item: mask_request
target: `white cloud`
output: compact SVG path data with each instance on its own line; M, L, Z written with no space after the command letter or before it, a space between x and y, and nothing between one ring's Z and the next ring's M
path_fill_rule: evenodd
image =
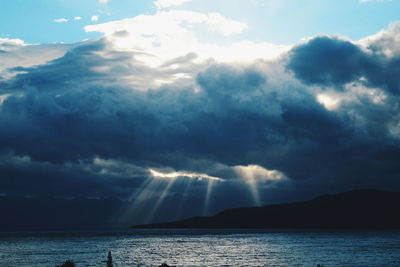
M182 171L178 171L164 172L152 169L149 169L149 173L154 177L159 178L164 178L173 179L177 178L182 177L190 179L194 179L203 180L203 179L215 181L220 181L220 182L224 181L224 180L218 177L209 176L209 175L201 173L188 172Z
M371 52L371 49L374 50L378 49L382 53L389 58L393 57L400 56L400 21L395 23L391 24L389 28L382 30L375 34L367 37L356 42L356 44L361 46L366 52Z
M260 190L260 184L266 183L270 185L274 183L282 181L286 179L286 176L281 172L277 170L269 170L261 166L257 165L249 165L245 166L236 166L232 168L236 173L244 182L248 184L255 202L257 205L261 205L262 203L259 190Z
M221 14L217 13L212 13L208 14L208 18L205 19L205 23L206 23L211 26L211 28L225 36L242 33L247 27L245 23L228 19L222 16Z
M60 23L67 22L70 20L65 18L64 18L60 18L58 19L54 19L54 22Z
M342 105L350 105L354 103L360 102L360 99L368 100L377 106L381 106L385 104L388 98L387 94L378 88L367 87L362 83L365 83L365 78L361 78L360 80L356 82L350 83L344 86L345 91L341 92L336 91L334 88L330 89L326 88L320 89L319 91L315 91L316 99L319 103L323 105L327 110L332 111L336 111L340 109Z
M34 45L25 43L22 39L8 39L0 38L0 51L3 51L0 54L0 77L7 79L11 77L18 72L12 70L13 68L18 67L29 67L45 63L50 60L60 57L71 47L71 45L59 44L54 44Z
M73 20L81 20L83 18L79 16L77 16L73 18L75 19Z
M279 181L285 179L285 175L281 172L276 170L270 170L266 169L261 166L257 165L249 165L247 166L237 166L233 167L233 168L238 175L243 179L248 182L259 181Z
M332 111L338 109L340 105L342 99L334 93L328 94L330 93L321 93L316 96L318 102L323 105L326 109Z
M102 4L106 4L110 1L108 0L100 0L98 1Z
M132 18L100 24L85 26L86 32L102 32L114 44L115 48L126 51L142 52L137 55L137 58L152 66L160 65L166 61L192 53L198 56L197 60L199 61L211 58L222 61L252 60L258 58L270 59L276 57L289 48L286 46L280 46L267 43L257 43L245 40L234 43L230 45L219 45L209 42L200 42L195 30L193 28L194 24L198 28L205 27L206 32L215 32L219 34L223 37L229 35L242 33L247 27L245 23L229 19L217 13L211 13L207 14L198 12L180 10L160 11L153 15L140 15Z
M359 0L360 3L375 2L389 2L393 0Z
M91 21L95 21L94 22L99 20L99 16L95 15L94 14L91 18Z
M174 6L179 6L187 2L191 2L193 0L158 0L153 3L157 6L157 7L161 9L162 8L166 8Z
M4 38L0 38L0 50L4 51L8 51L13 50L22 46L24 46L26 45L23 40L19 39L12 39Z

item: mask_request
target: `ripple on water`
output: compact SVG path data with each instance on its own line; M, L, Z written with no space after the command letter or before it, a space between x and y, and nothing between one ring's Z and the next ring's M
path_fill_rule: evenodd
M174 230L171 235L169 231L155 231L151 232L136 231L112 233L92 233L70 234L66 233L26 236L19 234L4 236L0 238L0 259L3 267L39 267L47 266L52 267L68 259L74 260L78 267L85 266L103 266L108 251L112 250L115 267L132 266L139 264L143 266L158 266L162 261L178 267L189 266L272 266L276 267L291 266L314 266L318 263L328 267L337 266L376 267L400 267L400 231L385 231L381 232L367 231L341 231L333 232L311 231L302 232L298 231L214 231L200 230L182 231Z

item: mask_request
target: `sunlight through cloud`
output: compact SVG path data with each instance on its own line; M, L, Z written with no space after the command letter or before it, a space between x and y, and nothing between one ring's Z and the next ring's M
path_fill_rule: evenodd
M6 99L11 95L9 94L3 94L5 95L0 95L0 107Z
M247 24L240 21L229 19L218 13L205 13L183 10L170 10L166 11L160 11L152 15L141 15L131 18L93 25L88 25L84 28L86 32L101 32L116 50L135 52L136 54L135 58L140 60L150 66L156 67L161 66L167 61L192 53L197 54L196 63L212 58L218 61L226 62L239 61L246 61L260 58L273 60L285 52L291 47L262 42L264 43L253 42L249 40L243 40L224 45L213 42L201 42L199 39L199 32L197 28L202 29L209 33L210 37L216 34L220 38L224 38L227 36L241 34L248 28Z
M234 169L236 172L238 174L247 181L253 181L251 180L260 181L277 181L282 180L286 177L285 176L282 172L275 170L269 170L262 167L258 165L250 165L246 166L235 166Z
M168 172L166 173L152 169L149 169L150 174L154 177L159 178L176 178L183 177L193 179L203 180L203 179L216 181L220 181L220 182L224 181L223 179L216 177L210 176L206 174L194 173L178 171L179 172Z
M234 169L235 171L247 184L251 192L255 205L259 206L263 205L259 191L259 184L263 182L272 181L272 182L276 181L280 181L285 179L285 175L281 172L276 170L269 170L262 167L258 165L250 165L246 166L235 166Z
M340 99L336 97L330 95L324 94L318 94L317 97L317 101L325 107L326 109L331 111L336 109L339 107L340 103Z

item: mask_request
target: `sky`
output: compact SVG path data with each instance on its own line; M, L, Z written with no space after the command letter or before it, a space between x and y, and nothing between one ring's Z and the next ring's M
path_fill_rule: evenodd
M400 88L400 1L316 0L107 0L0 0L0 195L104 198L111 196L131 201L130 213L146 206L148 223L160 212L164 202L172 198L181 202L193 201L198 215L209 215L226 208L242 206L253 206L311 198L318 195L360 189L400 190L400 112L399 100Z
M240 38L290 45L299 41L303 38L320 34L341 34L356 40L373 34L397 20L400 4L398 0L386 1L332 0L323 1L313 0L220 0L216 1L210 0L185 1L179 6L174 6L179 9L190 10L200 12L217 12L231 19L245 22L249 28L242 34ZM107 1L91 0L82 1L78 0L1 0L0 5L0 38L18 38L32 44L62 42L69 43L78 42L88 38L93 38L101 36L100 34L90 34L84 31L83 26L87 25L119 20L143 14L154 14L158 8L151 0L111 0ZM95 16L98 21L92 21ZM59 20L58 24L55 20Z

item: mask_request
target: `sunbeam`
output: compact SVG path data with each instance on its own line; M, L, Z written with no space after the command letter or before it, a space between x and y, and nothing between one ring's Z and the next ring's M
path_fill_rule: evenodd
M237 174L243 179L248 186L250 190L255 205L260 206L262 205L262 203L259 191L259 183L272 182L277 182L285 180L285 175L281 172L277 170L269 170L261 166L257 165L248 165L246 166L235 166L234 169Z
M179 218L182 214L183 208L187 198L192 184L195 180L193 179L185 179L183 180L185 185L181 193L182 194L182 198L179 206L177 209L177 215Z
M160 206L163 202L167 196L170 190L170 189L176 180L175 178L172 178L168 183L166 187L163 190L157 201L149 213L147 219L146 217L146 222L150 222L153 218L155 214L158 210Z
M215 181L214 180L210 180L207 182L207 186L206 191L204 204L203 211L203 216L209 215L208 214L209 210L209 206L211 197L214 184Z
M120 213L121 214L119 220L122 223L126 221L130 218L135 217L141 214L144 210L146 208L150 205L153 200L158 199L155 201L159 202L158 198L159 192L165 189L165 181L161 179L148 178L141 187L136 190L129 199L126 205Z
M262 203L259 192L257 184L257 181L253 179L249 180L248 179L247 183L249 187L251 194L253 198L254 204L257 206L261 206L262 204Z

